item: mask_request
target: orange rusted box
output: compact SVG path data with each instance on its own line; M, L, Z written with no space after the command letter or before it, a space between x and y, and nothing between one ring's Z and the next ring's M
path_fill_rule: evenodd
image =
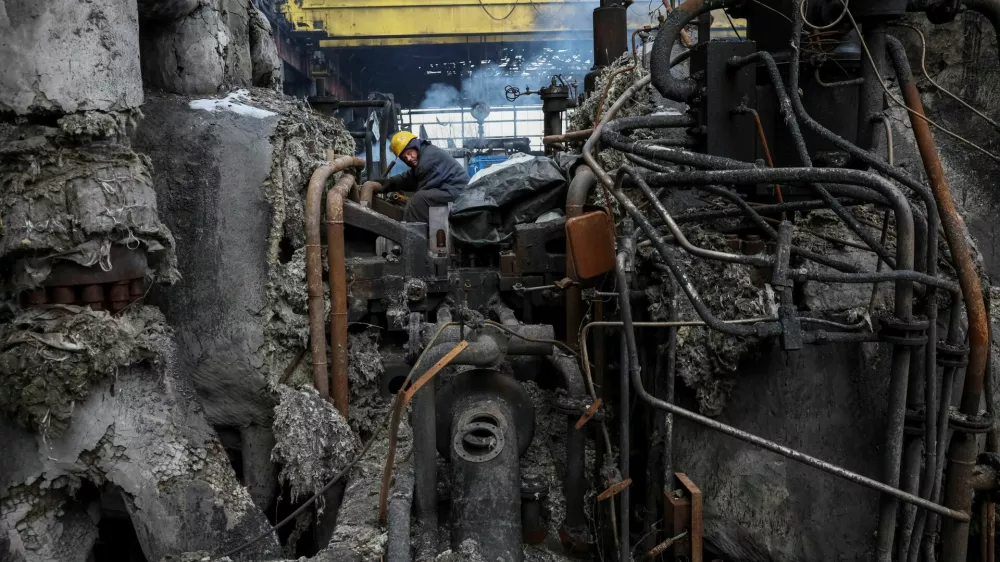
M603 211L595 211L568 219L566 223L567 240L571 251L577 278L582 279L593 278L613 270L615 266L615 259L613 226L607 214Z

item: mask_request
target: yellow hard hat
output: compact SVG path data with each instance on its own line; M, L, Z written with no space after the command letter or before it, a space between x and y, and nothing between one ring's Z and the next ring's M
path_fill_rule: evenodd
M390 149L395 156L399 157L411 141L417 138L414 134L408 131L399 131L391 138Z

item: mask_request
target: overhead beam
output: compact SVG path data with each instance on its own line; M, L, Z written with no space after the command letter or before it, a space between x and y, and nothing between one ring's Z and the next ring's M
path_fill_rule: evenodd
M282 5L283 12L296 31L325 34L326 38L320 40L320 47L371 46L396 46L426 44L448 44L478 42L575 40L592 34L592 10L600 4L592 0L406 0L303 0L287 2Z

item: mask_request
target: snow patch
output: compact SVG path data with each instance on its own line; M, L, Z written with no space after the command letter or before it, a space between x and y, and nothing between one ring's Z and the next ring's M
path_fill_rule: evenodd
M228 111L254 118L261 119L277 115L276 113L263 109L251 106L244 103L250 101L250 95L248 90L244 89L239 89L220 99L204 99L192 100L188 105L193 109L199 109L212 112L219 111Z

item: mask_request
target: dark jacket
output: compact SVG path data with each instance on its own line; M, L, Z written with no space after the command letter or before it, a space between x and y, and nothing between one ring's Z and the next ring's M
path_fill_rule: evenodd
M398 176L391 177L383 183L383 191L408 191L413 192L429 189L439 189L446 192L453 197L457 197L462 190L469 184L469 178L468 173L459 162L448 153L424 140L419 140L419 153L417 166Z

